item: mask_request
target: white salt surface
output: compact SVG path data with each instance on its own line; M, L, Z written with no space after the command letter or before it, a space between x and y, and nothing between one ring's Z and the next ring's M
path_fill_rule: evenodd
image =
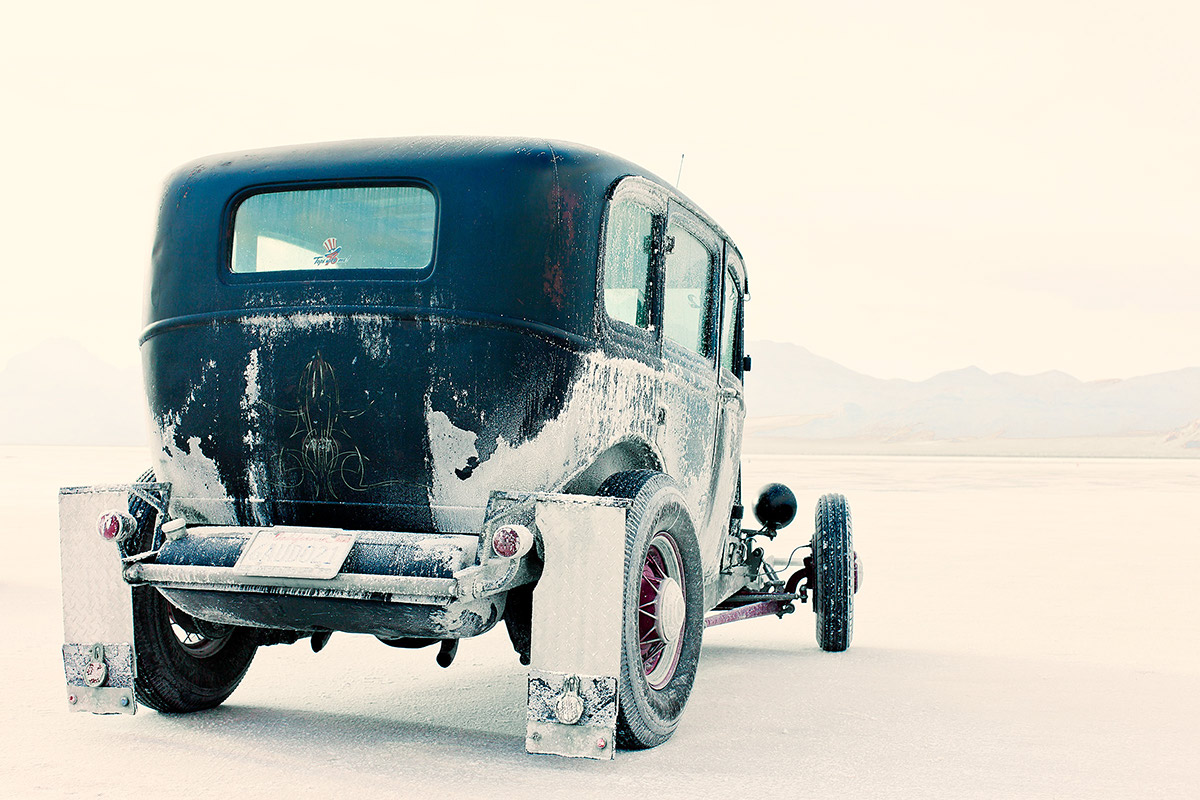
M770 549L783 557L811 531L811 508L821 491L843 491L850 500L867 582L858 598L855 643L845 655L823 654L814 644L811 613L804 606L789 618L738 623L707 631L698 680L680 729L666 746L600 763L524 754L524 675L501 629L463 644L451 669L437 668L431 651L394 651L367 637L337 634L319 655L303 644L261 650L244 683L223 708L178 718L145 710L130 718L68 713L62 679L55 490L59 484L118 482L137 477L147 460L139 450L0 447L6 569L0 588L7 637L0 661L9 699L2 713L3 792L6 796L189 797L421 796L426 797L609 796L704 797L1185 797L1200 785L1200 617L1195 577L1200 566L1200 461L749 457L745 467L747 495L769 479L788 482L802 501L801 517Z

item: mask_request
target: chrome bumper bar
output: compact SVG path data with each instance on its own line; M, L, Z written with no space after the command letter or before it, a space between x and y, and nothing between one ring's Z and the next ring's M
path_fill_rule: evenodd
M214 591L250 592L330 597L428 605L443 605L453 600L470 600L490 596L536 579L537 575L527 559L496 559L456 572L453 578L434 578L343 573L329 579L263 577L242 574L229 567L207 567L133 563L126 566L124 572L125 582L133 584L149 584L163 588Z

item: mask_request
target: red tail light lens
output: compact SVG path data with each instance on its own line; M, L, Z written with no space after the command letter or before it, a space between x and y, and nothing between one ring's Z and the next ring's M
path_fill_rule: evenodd
M109 511L101 514L97 522L97 530L101 537L110 541L124 541L133 531L136 523L129 514L118 511Z
M526 527L519 525L502 525L495 530L492 539L492 548L496 555L503 558L517 558L525 555L533 546L533 535Z

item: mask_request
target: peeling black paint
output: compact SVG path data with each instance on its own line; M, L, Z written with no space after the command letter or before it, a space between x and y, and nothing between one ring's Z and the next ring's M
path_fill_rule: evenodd
M455 471L456 476L461 480L467 480L473 473L475 468L479 466L479 461L477 457L473 456L467 459L466 465L462 468L456 468Z

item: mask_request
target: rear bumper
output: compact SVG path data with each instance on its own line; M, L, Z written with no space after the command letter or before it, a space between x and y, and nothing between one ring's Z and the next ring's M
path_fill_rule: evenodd
M238 573L233 568L223 567L152 564L134 564L125 569L125 581L132 584L150 584L162 590L201 589L220 592L254 591L279 595L291 594L308 596L425 604L444 603L459 597L458 581L453 578L436 578L389 575L341 574L329 580L251 576Z
M186 535L163 543L153 561L129 563L123 572L126 583L152 585L188 614L215 622L297 630L338 630L394 637L462 638L477 635L491 628L503 614L505 594L511 588L535 580L539 571L529 559L510 560L494 558L479 564L479 536L355 531L356 541L339 573L330 579L247 575L235 565L258 528L202 526L188 529Z
M547 494L490 496L485 534L501 520L533 530L537 555L521 559L483 558L455 536L444 542L428 535L363 532L362 545L377 547L375 554L347 552L342 571L328 579L251 576L234 568L255 529L193 528L181 536L175 519L163 531L162 519L168 516L169 483L63 489L60 493L60 532L63 558L64 664L69 708L100 713L134 713L140 645L150 644L146 636L135 636L132 609L135 592L158 591L194 617L215 621L305 631L346 630L393 638L461 638L486 631L502 616L509 589L538 579L537 600L528 610L528 625L520 635L510 632L516 649L531 663L526 747L528 751L610 759L615 735L624 579L625 500ZM97 516L125 506L133 494L158 512L148 548L145 529L126 540L108 541L97 535ZM564 721L558 705L570 695L583 707L575 722ZM396 573L435 563L447 574L416 575ZM414 543L424 552L407 559L383 559ZM376 572L346 572L346 565L375 564ZM461 535L474 543L488 538Z

